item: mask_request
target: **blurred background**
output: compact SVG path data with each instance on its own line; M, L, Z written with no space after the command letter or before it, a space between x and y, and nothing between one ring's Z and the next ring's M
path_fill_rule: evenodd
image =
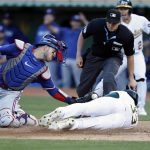
M106 16L105 15L106 11L110 8L113 8L117 2L117 0L1 0L0 3L0 17L2 22L2 20L3 14L6 12L10 12L13 17L14 22L15 22L28 37L31 42L33 42L35 37L34 38L37 29L39 25L43 22L43 18L44 12L47 8L51 8L55 10L56 22L63 26L67 25L68 27L69 25L69 17L74 14L81 12L83 12L89 20L93 18ZM140 14L143 15L149 19L150 19L150 0L132 0L133 5L134 9L134 13Z
M91 19L101 17L105 17L106 11L111 8L115 7L117 0L1 0L0 3L0 45L8 44L9 43L13 43L14 39L17 38L22 40L26 42L34 43L38 41L45 33L50 33L54 34L58 38L65 41L69 48L68 50L66 63L62 65L58 65L55 60L48 65L52 73L52 77L55 83L58 87L69 88L75 88L78 84L81 70L77 69L75 65L75 59L77 39L80 32L83 26L87 24ZM132 0L133 8L133 13L145 16L146 18L150 20L150 0ZM147 65L148 90L150 90L150 36L144 35L144 48L145 58ZM86 44L87 48L91 40ZM32 84L32 86L37 86L36 84Z

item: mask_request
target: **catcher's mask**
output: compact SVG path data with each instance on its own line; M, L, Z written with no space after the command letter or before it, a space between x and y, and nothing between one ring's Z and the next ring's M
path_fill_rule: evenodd
M39 46L46 45L55 49L57 54L57 58L58 62L63 62L64 57L63 56L65 53L67 48L66 44L62 41L56 40L58 39L54 38L56 37L50 34L47 34L43 36L41 40L37 43L34 45Z

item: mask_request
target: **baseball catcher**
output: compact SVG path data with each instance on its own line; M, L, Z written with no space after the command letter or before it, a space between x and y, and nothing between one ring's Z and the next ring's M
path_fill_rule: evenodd
M35 117L27 114L23 111L18 114L16 110L18 110L17 105L21 95L21 91L30 83L34 81L40 83L43 88L53 97L58 100L70 104L76 102L73 98L64 93L55 86L51 78L51 75L48 68L45 64L45 61L50 62L53 58L57 57L58 61L61 62L63 61L63 53L65 52L66 46L64 42L58 40L53 36L48 34L42 37L41 41L33 45L24 42L19 40L15 40L15 43L3 46L0 47L0 51L1 55L6 55L7 62L3 63L0 69L0 95L1 93L0 102L0 127L16 127L20 126L24 124L32 125L36 125L37 121Z

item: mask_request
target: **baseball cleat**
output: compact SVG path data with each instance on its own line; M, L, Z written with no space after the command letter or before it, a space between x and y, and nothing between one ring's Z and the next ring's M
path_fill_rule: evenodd
M32 115L30 115L24 112L25 113L17 113L16 111L15 117L20 123L22 125L26 125L37 126L38 124L38 120L36 119L37 118Z
M39 125L45 127L49 126L49 125L51 122L61 120L61 115L62 117L61 111L57 110L54 111L48 114L41 117L39 121Z
M67 118L69 119L65 119L60 121L55 121L49 124L48 129L58 131L65 129L69 129L74 125L75 121L73 118Z
M138 115L145 116L147 116L147 112L146 111L143 107L139 107L138 110Z

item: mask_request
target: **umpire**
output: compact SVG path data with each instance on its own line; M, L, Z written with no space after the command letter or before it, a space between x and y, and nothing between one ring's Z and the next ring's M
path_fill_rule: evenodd
M112 9L107 12L107 14L106 18L100 18L92 20L81 32L78 39L77 52L76 60L78 68L83 68L80 79L80 83L78 87L77 88L77 92L79 96L79 97L83 96L89 92L92 88L99 74L103 71L103 85L104 95L110 93L108 92L113 91L117 89L116 86L115 76L117 73L119 68L122 63L123 56L122 51L122 47L124 50L124 52L127 57L128 64L128 68L129 86L134 89L136 88L136 82L134 79L134 56L133 58L134 51L133 46L134 48L134 38L132 33L124 26L120 24L121 19L121 15L119 11L115 9ZM81 53L82 53L82 49L86 38L90 37L91 35L93 39L93 42L90 48L90 51L86 57L86 59L84 60Z

